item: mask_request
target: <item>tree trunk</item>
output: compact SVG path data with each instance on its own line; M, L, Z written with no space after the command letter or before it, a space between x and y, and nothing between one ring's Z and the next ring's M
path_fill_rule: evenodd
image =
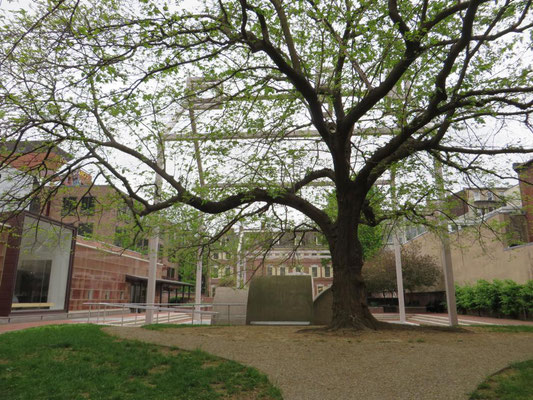
M334 274L332 287L333 303L333 315L332 322L330 327L334 329L346 328L364 330L374 330L379 328L380 324L371 314L367 305L367 294L362 275L363 259L362 247L357 235L360 211L354 205L354 200L352 196L338 196L338 217L335 237L329 238L330 249Z

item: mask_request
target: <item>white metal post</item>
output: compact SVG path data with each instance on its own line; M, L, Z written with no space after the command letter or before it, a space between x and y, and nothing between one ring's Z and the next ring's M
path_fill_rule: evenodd
M450 244L448 234L447 224L443 221L442 226L443 232L441 233L442 251L442 260L445 283L447 306L450 327L458 325L458 321L456 301L455 290L455 284L454 279ZM442 166L436 159L435 161L435 177L436 183L439 193L440 202L443 207L446 200Z
M403 281L403 276L401 258L401 249L400 242L398 236L399 230L396 226L392 232L395 257L395 261L397 284L397 291L399 307L399 315L401 323L406 323L405 302L404 296ZM395 182L395 175L394 166L391 169L391 176L390 183L392 203L395 210L397 209L397 196Z
M149 265L147 286L146 299L146 303L149 305L155 305L155 299L157 267L159 241L159 228L157 225L152 228L151 234L149 238L148 249ZM164 146L165 136L162 136L157 144L157 166L160 168L164 168L165 161L164 158ZM159 200L162 183L162 177L156 173L154 185L154 193L153 198L155 203ZM151 324L153 321L153 309L147 307L145 315L145 320L146 324ZM168 131L172 129L172 125L168 125ZM163 133L165 135L169 132Z
M196 271L195 300L195 307L197 311L201 311L201 289L203 266L203 249L199 247L198 251ZM201 155L198 140L193 140L193 141L198 170L200 187L203 188L205 185ZM188 110L193 135L197 136L197 131L196 118L192 102L191 103ZM191 79L188 79L187 84L190 89L193 83ZM203 229L203 222L201 221L199 228L201 232Z
M237 262L236 283L236 288L240 288L242 284L241 281L243 281L243 277L240 275L244 273L242 270L242 259L243 261L242 252L243 234L244 234L243 230L243 226L241 222L239 229L239 235L237 253Z

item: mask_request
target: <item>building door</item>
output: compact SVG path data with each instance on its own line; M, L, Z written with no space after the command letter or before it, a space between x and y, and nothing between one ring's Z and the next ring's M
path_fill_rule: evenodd
M146 286L147 285L142 282L133 282L135 283L131 283L130 298L130 302L133 303L145 303L146 301ZM139 310L139 312L140 312L145 310ZM134 311L134 309L131 310Z

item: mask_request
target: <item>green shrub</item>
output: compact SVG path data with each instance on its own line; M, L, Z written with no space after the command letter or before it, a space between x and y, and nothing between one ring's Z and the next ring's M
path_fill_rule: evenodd
M462 286L456 286L456 300L457 306L462 312L466 312L466 311L475 309L474 300L474 290L472 286L468 285Z
M187 302L187 299L185 298L182 299L181 297L173 297L169 299L169 303L175 304L176 303L183 303Z
M518 302L519 300L520 305L526 316L533 316L533 280L529 280L526 284L522 285L519 291L519 297Z
M485 280L479 280L475 284L471 285L456 286L456 300L458 309L462 312L471 311L475 311L479 312L483 311L501 314L505 316L516 317L520 315L529 316L533 315L533 279L524 284L518 284L511 280L494 280L492 283Z
M473 286L473 308L478 311L486 311L497 312L499 307L498 284L490 283L485 280L480 280Z
M514 281L510 280L506 280L501 283L499 288L500 306L500 310L499 310L502 314L516 317L520 312L522 308L520 302L520 292L522 285L517 285Z

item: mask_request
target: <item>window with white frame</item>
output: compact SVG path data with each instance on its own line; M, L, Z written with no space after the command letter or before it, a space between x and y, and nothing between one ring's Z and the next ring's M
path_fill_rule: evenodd
M318 277L318 266L314 265L311 267L312 277Z

